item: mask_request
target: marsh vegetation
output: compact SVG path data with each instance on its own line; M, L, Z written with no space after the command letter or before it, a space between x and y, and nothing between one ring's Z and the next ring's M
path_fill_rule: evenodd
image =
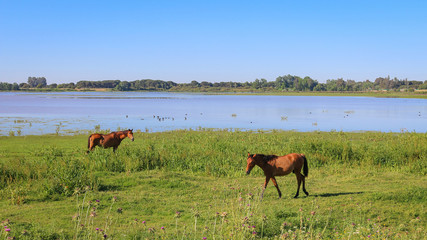
M1 236L19 239L103 239L151 239L258 239L262 238L275 239L287 238L308 239L342 238L361 239L369 237L379 239L387 238L422 239L426 232L426 195L427 135L418 133L373 133L316 132L304 133L281 131L262 131L246 132L202 129L198 131L176 131L157 133L135 132L135 142L124 141L115 154L109 149L96 149L89 155L85 154L88 135L62 136L26 136L0 137L0 214L4 229ZM310 175L306 180L310 196L292 199L296 186L294 176L276 178L283 193L282 199L277 199L276 189L272 186L267 187L263 202L258 201L264 174L260 169L254 169L250 176L245 176L247 152L269 153L281 155L292 152L303 152L309 161Z

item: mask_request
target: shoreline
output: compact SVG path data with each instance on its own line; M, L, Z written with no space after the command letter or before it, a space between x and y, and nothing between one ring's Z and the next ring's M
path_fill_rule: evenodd
M92 89L33 89L13 91L0 91L1 92L31 93L39 93L62 92L139 92L146 93L144 92L175 93L189 93L193 94L214 95L249 95L272 96L326 96L349 97L365 97L388 98L412 98L427 99L427 90L417 90L413 92L377 91L351 92L344 92L324 91L320 92L286 91L234 91L231 89L227 89L228 91L155 91L147 90L125 91L113 91L112 89L100 88L94 88Z

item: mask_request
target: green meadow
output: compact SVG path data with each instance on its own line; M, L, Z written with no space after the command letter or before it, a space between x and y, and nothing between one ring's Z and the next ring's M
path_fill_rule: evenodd
M53 135L33 136L0 136L0 239L425 239L427 211L427 133L391 133L369 132L360 133L330 132L255 131L249 132L223 130L199 129L198 131L184 130L156 133L136 132L134 142L125 139L114 154L111 149L98 148L86 155L88 135L60 136ZM245 174L247 152L283 155L294 152L305 154L308 160L309 172L306 182L308 197L301 193L299 198L293 199L297 186L295 174L276 178L283 195L280 200L275 188L270 182L260 202L259 196L264 179L262 170L256 166L250 175Z

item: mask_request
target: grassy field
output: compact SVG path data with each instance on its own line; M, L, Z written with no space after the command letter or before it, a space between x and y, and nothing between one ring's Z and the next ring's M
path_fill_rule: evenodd
M426 234L427 170L427 134L409 133L374 133L313 132L307 133L274 131L270 132L232 132L225 130L203 130L199 131L177 131L158 133L136 133L134 143L126 139L115 154L109 149L98 149L86 155L87 135L65 136L40 136L0 137L0 239L105 239L339 239L424 239ZM267 187L263 201L258 200L264 178L261 171L257 166L249 176L245 175L247 152L283 155L292 152L304 153L307 157L310 171L307 181L308 198L301 194L297 200L292 198L296 191L296 179L293 174L276 179L284 195L280 200L273 184Z

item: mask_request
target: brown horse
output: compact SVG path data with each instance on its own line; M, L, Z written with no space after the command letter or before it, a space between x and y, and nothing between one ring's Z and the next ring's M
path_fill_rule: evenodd
M117 149L121 142L121 141L127 137L134 141L133 133L131 129L129 129L124 131L112 132L108 134L104 135L103 134L95 133L89 136L88 141L88 149L87 153L88 153L93 150L96 146L101 146L104 148L108 148L113 147L113 153Z
M308 175L308 167L307 160L304 154L293 153L283 156L256 154L252 155L248 153L246 173L249 174L255 165L257 165L262 168L266 177L264 185L262 191L261 195L261 199L263 198L263 194L266 187L270 179L271 179L278 192L280 199L282 194L278 186L275 176L282 176L290 174L292 171L296 175L298 183L298 187L297 192L294 198L298 198L301 182L302 180L303 186L303 191L308 197L309 193L305 190L305 179ZM300 173L303 168L303 174Z

